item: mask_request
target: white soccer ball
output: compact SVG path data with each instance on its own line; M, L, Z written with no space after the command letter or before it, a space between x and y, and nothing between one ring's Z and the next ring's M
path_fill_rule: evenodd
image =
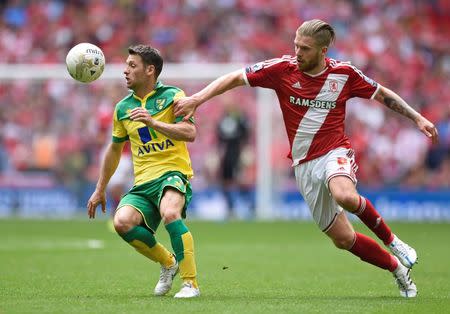
M69 74L76 80L84 83L88 83L93 81L99 78L104 71L105 63L105 58L103 53L101 49L95 45L88 43L80 43L73 47L68 53L66 57L66 63Z

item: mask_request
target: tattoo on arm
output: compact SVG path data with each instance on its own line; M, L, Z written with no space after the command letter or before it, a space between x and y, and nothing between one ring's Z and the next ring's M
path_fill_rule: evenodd
M398 96L396 98L394 95L390 95L390 93L383 92L381 95L382 101L382 103L392 110L397 112L413 120L417 115L417 112Z

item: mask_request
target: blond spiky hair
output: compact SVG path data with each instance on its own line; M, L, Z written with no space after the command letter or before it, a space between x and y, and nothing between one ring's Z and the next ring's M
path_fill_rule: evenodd
M315 39L318 46L321 47L325 46L328 47L335 39L335 32L333 28L327 23L321 20L317 19L306 21L297 29L297 35L303 36L307 36L311 37Z

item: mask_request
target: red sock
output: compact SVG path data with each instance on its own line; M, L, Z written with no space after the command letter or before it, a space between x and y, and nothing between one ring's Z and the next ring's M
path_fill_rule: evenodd
M357 256L362 260L371 264L379 267L383 269L387 269L392 272L397 268L398 264L396 258L391 255L384 249L374 240L364 235L359 233L355 233L355 242L349 250L352 253Z
M390 229L384 221L373 205L369 200L364 198L365 197L360 196L359 200L359 204L357 212L355 213L363 223L373 231L377 236L381 240L382 240L385 245L389 245L393 240L394 237Z

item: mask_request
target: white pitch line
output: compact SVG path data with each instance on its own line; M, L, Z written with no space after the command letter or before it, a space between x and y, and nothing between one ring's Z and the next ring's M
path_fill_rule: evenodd
M87 241L87 244L88 248L93 249L100 249L104 248L104 242L101 240L91 239Z
M80 240L42 240L38 241L34 240L28 241L18 241L15 238L14 241L7 241L0 244L0 251L10 251L33 250L44 250L77 249L103 249L105 246L104 241L96 239Z

